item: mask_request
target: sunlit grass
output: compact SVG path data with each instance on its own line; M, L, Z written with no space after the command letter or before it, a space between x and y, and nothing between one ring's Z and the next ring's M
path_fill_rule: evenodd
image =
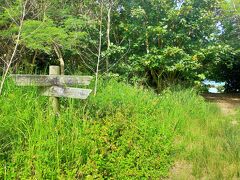
M186 172L188 176L193 175L197 179L201 178L214 179L238 179L240 176L240 168L239 164L240 160L240 140L239 121L239 117L233 116L223 116L219 109L213 104L203 105L207 108L205 112L207 116L204 119L199 113L199 117L195 120L189 121L185 121L184 125L182 128L183 132L178 135L177 147L179 148L176 152L178 161L187 160L186 163L190 164L191 168L186 170L184 168L178 175L186 176Z
M110 178L119 179L154 178L167 177L169 171L174 164L181 162L180 165L187 168L175 169L179 174L173 172L169 177L192 177L196 179L204 177L208 179L226 179L239 178L239 123L240 113L234 117L224 117L215 105L209 104L193 90L166 90L160 95L114 81L106 82L101 82L99 92L96 97L91 96L87 101L83 101L67 99L61 99L61 114L58 118L52 113L48 98L39 96L38 90L32 87L28 88L16 87L9 81L6 85L4 94L0 99L0 179L79 179L83 178L95 179Z

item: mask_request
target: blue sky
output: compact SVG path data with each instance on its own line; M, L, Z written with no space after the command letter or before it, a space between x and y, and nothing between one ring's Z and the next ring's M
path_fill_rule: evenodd
M207 80L207 79L203 81L203 84L207 85L211 85L216 87L221 86L223 86L227 83L223 82L218 82L210 80Z

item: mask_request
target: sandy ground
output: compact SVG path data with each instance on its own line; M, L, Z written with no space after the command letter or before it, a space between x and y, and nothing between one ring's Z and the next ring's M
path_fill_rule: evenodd
M219 106L221 110L224 115L234 115L236 112L236 108L240 107L240 94L215 94L205 93L207 94L203 94L203 96L206 100L207 101L215 103Z

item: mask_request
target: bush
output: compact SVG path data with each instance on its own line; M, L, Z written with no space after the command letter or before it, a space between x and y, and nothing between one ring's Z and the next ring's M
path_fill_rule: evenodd
M1 123L0 130L1 141L0 158L1 164L0 177L10 179L24 179L35 178L39 179L72 178L117 178L124 179L144 177L157 177L166 176L171 163L170 151L172 146L171 139L172 133L164 130L161 122L163 121L154 110L159 102L158 98L152 93L148 93L114 81L110 81L99 93L97 97L91 97L86 104L85 113L83 113L84 103L70 100L65 101L65 108L62 108L61 116L57 118L53 115L49 111L47 98L39 96L37 90L33 88L17 88L8 82L4 95L0 100L1 105L0 114Z
M17 88L8 81L4 95L0 99L1 106L0 113L0 139L1 143L0 150L0 175L1 179L28 179L32 178L39 179L73 179L90 178L105 179L109 178L116 179L139 179L158 178L167 176L174 156L173 139L177 133L184 133L183 129L186 125L185 121L193 121L200 118L203 122L207 115L205 114L208 109L202 98L199 98L194 91L190 90L175 92L167 90L160 96L158 96L152 92L146 91L121 83L112 80L108 82L102 82L99 92L96 97L90 97L87 101L71 100L62 99L62 104L66 107L62 107L61 116L57 118L53 115L48 107L48 101L46 97L40 97L36 89L32 88Z

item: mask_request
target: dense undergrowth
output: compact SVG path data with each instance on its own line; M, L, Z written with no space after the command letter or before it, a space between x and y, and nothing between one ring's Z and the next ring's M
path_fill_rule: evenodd
M219 111L215 106L208 104L192 90L183 90L179 91L167 90L160 95L121 83L113 81L107 82L102 82L98 93L96 97L91 96L87 101L61 99L61 115L56 117L51 113L51 109L48 103L48 98L39 96L38 89L15 87L10 81L6 85L4 94L0 99L0 179L131 179L156 179L168 176L170 168L174 165L174 161L183 159L192 164L191 175L198 177L206 176L213 177L226 177L224 173L220 174L222 165L231 164L232 169L227 172L227 177L237 177L239 156L239 145L237 141L239 130L232 131L231 127L224 129L227 120L220 115Z

